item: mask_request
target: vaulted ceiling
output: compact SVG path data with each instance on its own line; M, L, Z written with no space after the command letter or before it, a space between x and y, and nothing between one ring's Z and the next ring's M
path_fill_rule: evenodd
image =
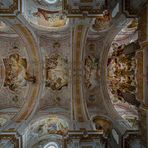
M138 38L138 21L135 12L129 12L128 16L134 16L134 18L127 18L126 15L129 9L121 9L121 3L115 0L110 2L103 0L100 1L96 0L85 2L86 1L54 0L34 0L16 1L9 0L0 2L0 15L6 17L1 17L0 28L0 127L3 129L17 129L18 127L22 130L22 125L26 123L25 127L28 135L37 133L42 135L44 131L39 131L39 127L43 124L47 126L56 122L59 124L57 131L64 133L67 129L74 130L78 130L84 128L88 130L94 130L94 122L101 124L105 120L114 123L119 123L119 126L122 126L122 131L129 129L137 129L137 122L139 119L137 109L140 105L139 100L142 96L138 81L139 79L138 71L142 65L137 64L136 59L143 58L139 53L140 46L137 42ZM142 5L143 0L135 6L132 2L133 10L137 10L138 6ZM10 6L12 9L10 12Z

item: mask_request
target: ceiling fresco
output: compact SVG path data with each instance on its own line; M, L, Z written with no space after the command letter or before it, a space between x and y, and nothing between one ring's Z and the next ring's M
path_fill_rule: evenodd
M101 45L103 41L103 36L99 37L98 36L96 41L96 38L89 38L87 39L85 48L83 56L83 96L85 99L87 105L87 109L89 113L89 116L92 116L96 114L97 111L100 114L106 114L106 110L104 109L105 107L102 102L103 101L103 97L101 91L101 83L100 81L101 79L100 66L101 68L100 61L102 49ZM99 108L98 105L98 104L101 104Z
M58 11L56 10L61 11L62 9L62 0L32 0L36 3L34 4L37 4L41 7L43 7L52 11Z
M26 48L20 38L13 38L10 42L9 38L3 37L1 37L0 44L1 42L0 57L0 67L1 71L0 76L1 83L0 92L0 109L1 119L5 119L0 121L2 121L2 124L4 124L3 121L7 121L9 118L9 120L19 112L19 110L23 105L25 101L25 98L27 95L28 90L29 86L29 81L28 81L31 77L29 76L28 61L27 55ZM4 112L4 116L3 114Z
M58 107L68 110L69 110L70 106L71 85L69 82L70 82L70 76L71 70L70 72L71 60L71 51L69 50L70 46L70 42L69 41L67 42L68 37L69 39L69 34L67 37L63 38L54 38L48 37L48 38L44 36L40 38L41 40L40 47L41 45L42 55L43 59L45 68L44 67L45 85L44 91L42 94L42 98L40 103L40 107L43 111L43 109L47 109L51 111L52 113L51 107L53 110L54 106L57 108L57 113L58 111ZM47 41L50 40L50 42Z
M67 120L66 122L65 120L58 118L60 117L54 116L52 117L50 117L46 119L40 120L39 123L32 124L32 127L31 125L30 130L39 135L39 136L47 134L63 134L67 132L69 127L68 126Z
M111 15L109 11L107 10L106 9L103 13L103 15L101 16L96 17L95 21L94 19L94 24L92 25L92 29L95 31L105 31L111 27Z
M40 118L39 118L35 120L31 123L30 124L25 130L25 132L26 140L30 139L34 142L30 144L35 145L38 147L38 144L45 145L51 140L59 143L61 141L62 137L63 136L67 134L69 127L69 123L66 118L64 118L61 116L53 115L49 115L51 116L47 116ZM47 136L49 138L43 138ZM31 145L27 145L29 146Z
M5 69L5 74L6 78L5 79L4 86L9 88L9 90L13 91L17 91L20 90L18 89L27 85L26 82L27 76L28 78L27 73L27 63L26 59L23 59L19 54L15 53L13 54L12 54L7 58L3 59L5 67L6 71Z
M85 84L86 88L91 89L92 89L97 85L98 71L99 71L98 68L98 64L99 60L98 62L99 59L91 55L90 54L87 58L86 56L85 63Z
M86 58L87 59L92 59L87 61L89 61L89 66L85 65L85 66L87 70L85 70L84 75L85 77L85 74L89 76L90 81L94 83L93 84L92 86L88 88L84 87L84 98L86 98L87 108L90 116L92 116L96 114L106 114L105 106L103 103L103 102L105 99L103 95L105 92L102 93L103 90L104 92L104 88L102 91L102 87L104 84L104 82L102 82L103 76L102 72L104 68L104 66L102 62L104 57L102 56L104 46L107 45L105 38L108 36L108 32L111 32L112 30L113 21L112 23L113 18L111 17L111 13L107 11L105 11L102 16L97 16L98 20L98 25L94 25L96 24L96 20L94 19L93 18L92 25L89 29L88 36L88 40L87 38L84 54L84 62ZM85 85L87 81L84 81L84 83ZM101 104L99 106L99 108L97 104ZM88 69L90 71L92 72L88 72ZM109 37L108 40L110 40ZM86 67L89 67L89 69L88 68Z
M85 147L90 147L84 144L88 139L87 144L96 141L92 138L101 139L96 145L97 146L101 143L100 141L108 138L113 128L120 139L127 130L132 131L138 130L139 114L138 109L142 106L138 99L143 99L143 83L139 83L143 80L143 57L143 52L141 52L138 37L138 30L139 20L136 18L126 18L124 14L120 16L121 7L116 0L112 0L113 5L108 5L108 1L104 0L24 0L22 4L22 11L12 12L12 14L16 13L16 17L9 16L0 21L0 131L5 129L15 131L26 143L24 148L37 147L46 147L55 142L59 147L63 147L63 143L71 145L72 140L69 138L80 139L80 146ZM6 2L0 0L0 9L7 9L14 6L14 4L19 5L20 0L9 0Z
M0 21L0 36L11 37L17 37L18 35L12 30L14 29L12 29L2 21Z
M0 113L0 128L1 128L9 121L10 121L13 116L13 115L5 113Z
M138 38L137 33L137 26L138 24L136 19L134 19L129 22L126 27L121 30L112 43L110 50L109 49L107 69L108 73L107 75L108 89L112 103L114 104L115 108L122 117L128 121L129 121L129 124L133 126L134 122L138 121L138 114L136 110L136 108L140 105L138 101L136 99L136 75L135 77L136 69L136 60L135 55L136 57L136 51L141 47L138 45L137 38ZM135 127L137 127L137 123L135 123Z
M68 20L66 16L62 12L62 1L58 0L52 1L34 1L30 0L32 1L27 1L26 8L27 11L26 12L25 16L30 23L39 26L37 27L50 28L62 28L68 24Z
M53 90L58 90L63 89L61 88L68 85L68 71L67 67L68 61L65 59L60 55L56 53L52 54L49 58L46 58L46 87L50 87Z
M1 32L5 32L10 33L8 32L13 32L13 30L8 27L4 22L0 21L0 30Z
M104 136L105 136L106 138L109 133L112 127L112 123L108 120L106 118L99 116L101 117L97 116L93 119L93 122L95 126L96 130L101 131L103 131Z

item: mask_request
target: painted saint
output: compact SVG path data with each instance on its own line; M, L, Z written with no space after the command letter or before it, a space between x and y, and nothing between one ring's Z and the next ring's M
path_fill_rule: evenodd
M40 121L40 123L37 127L33 127L33 130L34 132L39 134L39 135L54 134L63 134L67 132L69 128L68 125L68 124L65 120L61 119L56 116L52 117L51 117Z
M129 45L119 46L117 47L113 46L112 54L110 56L108 63L108 83L109 89L112 94L112 100L114 103L117 102L127 102L132 105L134 105L138 107L140 105L138 101L136 99L136 91L135 72L136 66L135 55L136 49L135 47L136 43L130 43ZM133 51L132 49L133 47Z
M15 54L11 54L8 58L3 59L5 68L5 81L4 86L9 88L12 91L16 91L21 87L26 86L26 81L28 76L27 73L27 63L26 59L21 57L18 53L13 53Z
M103 16L100 16L96 18L94 23L92 27L93 27L93 29L97 31L101 31L105 30L109 28L111 24L111 16L109 12L107 11L109 10L105 10L103 13Z
M65 25L66 25L66 23L67 19L65 15L62 14L58 11L49 11L39 8L38 8L37 12L35 12L34 11L33 16L37 18L37 21L38 25L44 26L47 27L61 27Z
M60 55L56 53L54 54L53 54L48 58L46 58L46 86L51 88L53 90L58 90L63 89L61 88L68 85L68 73L67 64L68 64L66 59L65 59Z
M92 88L96 86L97 85L98 73L98 59L93 56L88 55L90 56L86 57L85 62L85 68L84 66L85 70L85 85L86 87L91 89Z

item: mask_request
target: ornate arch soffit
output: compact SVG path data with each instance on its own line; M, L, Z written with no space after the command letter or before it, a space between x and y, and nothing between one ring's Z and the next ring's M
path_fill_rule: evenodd
M26 120L33 112L36 107L35 106L37 101L39 97L40 89L41 85L40 84L41 75L40 64L39 60L40 58L38 51L39 51L34 37L33 36L33 35L28 28L20 24L16 24L11 27L18 33L18 34L23 40L27 47L28 57L29 55L29 61L33 62L32 63L32 68L33 72L35 75L35 82L31 84L30 89L28 92L27 98L26 101L20 111L16 116L14 119L17 122L21 122L22 120Z

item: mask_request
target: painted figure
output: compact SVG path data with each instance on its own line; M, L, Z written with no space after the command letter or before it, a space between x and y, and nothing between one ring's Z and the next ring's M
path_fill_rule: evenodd
M34 129L35 131L33 132L38 133L40 134L38 135L53 134L63 134L67 132L68 130L68 123L66 121L55 116L56 117L53 117L43 120L41 124L36 128Z
M97 84L98 70L98 59L93 56L88 56L85 60L85 83L86 87L91 89L92 88L96 86Z
M66 25L66 23L67 19L65 15L62 14L58 11L47 11L43 9L38 8L38 11L33 13L33 16L36 17L37 17L38 26L39 25L40 25L48 27L61 27L65 25Z
M135 52L131 53L129 53L125 52L130 44L128 45L122 45L118 46L115 44L113 44L112 48L112 55L111 53L109 58L108 65L108 76L109 88L112 94L112 100L116 101L127 102L133 105L138 106L139 104L135 97L136 89L135 76L136 62L134 56L135 58ZM133 43L131 43L132 47L133 45ZM130 48L131 50L131 47Z
M105 10L103 13L103 16L100 16L95 19L95 22L93 26L93 29L97 31L100 31L108 29L110 26L111 20L111 16L109 12L107 11L109 10Z
M49 57L51 58L47 58L46 61L46 86L51 88L53 90L58 90L63 89L61 88L68 85L68 73L67 64L68 64L66 59L62 58L59 54L54 54Z
M34 82L34 77L30 76L28 72L27 74L27 63L26 59L22 58L18 53L13 53L15 54L11 54L8 58L3 59L5 67L5 76L6 74L4 86L9 88L12 91L16 91L20 89L21 87L26 86L27 83L25 82L29 81Z

